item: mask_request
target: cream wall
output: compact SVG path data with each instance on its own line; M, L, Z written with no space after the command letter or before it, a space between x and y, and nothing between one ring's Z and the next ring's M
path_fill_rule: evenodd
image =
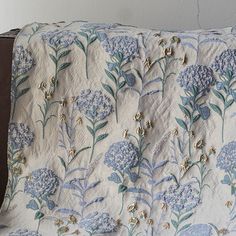
M236 0L149 0L0 0L0 32L5 31L11 28L20 27L33 21L48 22L54 22L64 20L73 20L80 19L101 22L116 22L150 28L167 29L194 29L198 28L198 24L197 15L199 14L200 25L204 28L222 27L236 24ZM199 4L199 12L198 9L198 2Z

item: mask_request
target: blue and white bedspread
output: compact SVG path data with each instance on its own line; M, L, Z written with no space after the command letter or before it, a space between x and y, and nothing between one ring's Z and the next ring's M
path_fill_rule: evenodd
M13 236L115 235L128 236L232 236L236 235L236 77L236 28L206 31L170 32L143 29L115 24L98 24L82 22L48 24L34 23L23 28L15 42L13 55L11 99L12 103L11 119L9 125L8 159L9 179L0 218L0 235Z

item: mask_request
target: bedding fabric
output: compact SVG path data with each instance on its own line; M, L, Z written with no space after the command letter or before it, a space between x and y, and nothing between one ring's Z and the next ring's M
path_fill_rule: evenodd
M20 236L89 235L102 235L197 236L236 235L236 131L236 29L232 27L219 30L174 32L140 29L135 27L116 24L97 24L78 21L70 23L47 24L33 23L23 28L16 39L13 53L11 97L12 105L11 119L9 124L8 157L9 179L0 218L0 235Z

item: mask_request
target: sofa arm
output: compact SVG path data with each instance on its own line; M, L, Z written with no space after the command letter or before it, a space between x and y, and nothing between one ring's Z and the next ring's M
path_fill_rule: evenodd
M8 127L10 112L10 92L11 72L12 50L15 36L9 35L4 34L0 36L0 92L0 147L0 171L1 175L0 188L0 206L3 200L6 186L7 182L8 173L7 168L7 143L8 131Z

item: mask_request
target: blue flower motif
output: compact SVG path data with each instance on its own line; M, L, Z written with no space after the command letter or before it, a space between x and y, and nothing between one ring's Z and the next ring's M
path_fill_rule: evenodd
M72 32L68 30L61 30L55 29L57 30L47 32L42 34L42 39L48 43L51 46L55 48L65 48L69 46L74 43L75 40L77 36L76 33Z
M39 207L36 201L34 200L32 198L26 206L26 208L28 208L34 210L38 210L39 208Z
M35 64L34 60L32 57L32 56L31 52L26 49L22 48L24 47L20 45L15 47L13 53L12 70L12 76L14 77L22 75L28 72Z
M217 164L216 166L222 170L223 170L226 172L232 172L236 170L236 141L233 141L229 143L225 145L224 145L219 154L217 158Z
M111 38L107 37L107 35L104 35L103 38L102 45L107 53L108 53L112 56L121 57L123 62L124 61L127 62L134 58L137 54L138 55L139 50L138 47L138 43L137 39L134 38L129 36L115 36Z
M82 90L80 95L77 98L76 103L78 110L93 121L95 122L100 121L104 119L110 115L113 111L113 106L112 106L110 98L105 95L100 91L93 91L89 89L85 90Z
M85 230L87 232L92 235L96 234L100 234L116 232L118 227L117 222L108 214L110 213L101 213L95 212L90 214L81 220L79 226Z
M11 123L9 124L8 137L8 145L14 150L19 150L23 149L23 148L31 145L34 140L34 134L27 125L26 125L22 123Z
M212 69L206 66L202 65L192 65L190 66L189 66L178 75L177 81L182 88L186 91L192 91L193 88L198 89L198 92L201 92L209 90L210 86L214 84L215 82L215 78Z
M194 225L193 225L188 228L180 233L179 236L211 236L213 235L212 231L212 227L210 225L204 224L196 224Z
M59 185L59 181L57 175L51 170L46 168L42 168L36 170L32 172L30 176L26 179L24 188L24 192L31 195L34 198L36 198L44 200L48 202L48 197L49 197L55 193Z
M229 73L231 73L232 76L235 76L236 74L236 49L228 49L224 51L218 56L217 55L214 61L211 66L213 70L214 70L220 74L222 76L224 76L228 74Z
M133 87L134 86L136 81L135 76L134 74L130 73L129 74L123 73L123 76L126 82L129 87Z
M121 142L113 143L105 154L105 156L104 163L108 166L113 168L113 170L117 170L122 173L127 172L134 167L138 166L139 158L139 151L137 147L132 143L128 141L119 141Z
M198 111L201 116L203 120L207 120L210 116L210 111L209 107L205 106L201 105L203 106L199 106L198 103L196 106Z
M39 232L29 230L27 229L18 229L17 231L13 232L10 233L9 236L41 236L41 234L37 233Z
M200 202L199 193L195 188L193 188L191 184L186 184L184 185L178 185L180 186L175 185L171 185L168 190L163 193L163 197L162 198L165 203L170 206L172 211L177 212L182 214L191 210L197 206Z

